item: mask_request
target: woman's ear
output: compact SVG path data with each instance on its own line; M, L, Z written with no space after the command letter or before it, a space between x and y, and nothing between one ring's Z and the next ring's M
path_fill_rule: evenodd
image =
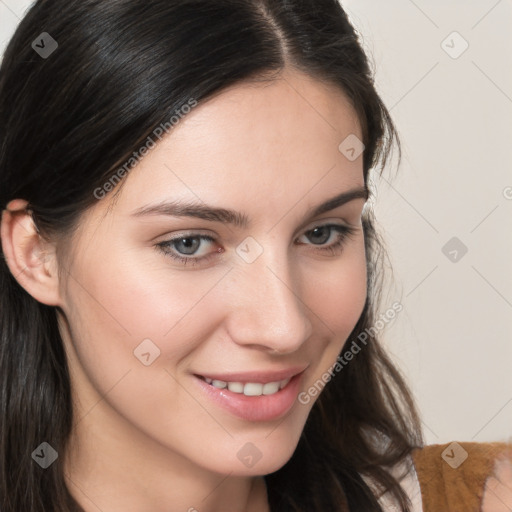
M30 295L43 304L56 306L60 305L58 270L55 247L40 235L34 222L31 213L27 208L28 202L19 198L9 202L6 208L2 213L0 235L4 257L9 268L14 277L18 282Z

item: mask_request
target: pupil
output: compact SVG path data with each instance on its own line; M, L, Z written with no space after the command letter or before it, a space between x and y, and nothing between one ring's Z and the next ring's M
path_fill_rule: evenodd
M329 228L325 227L316 227L312 232L313 238L319 234L317 233L320 233L320 237L323 240L317 240L317 242L321 243L325 243L325 241L327 241L329 237ZM322 238L322 234L324 235L323 238Z
M177 242L185 246L185 254L193 254L197 248L198 242L199 241L195 238L182 238L182 239Z

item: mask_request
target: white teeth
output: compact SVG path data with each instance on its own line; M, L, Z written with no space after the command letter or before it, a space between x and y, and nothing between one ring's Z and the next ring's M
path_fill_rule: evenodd
M284 388L289 382L290 382L291 378L286 378L288 379L285 379L281 381L280 382L280 389Z
M239 393L243 393L244 389L244 384L239 382L231 382L229 383L228 384L228 390L234 392Z
M205 376L204 380L209 384L219 389L227 389L232 392L249 396L273 395L283 388L292 380L289 378L279 381L262 384L263 383L252 383L228 382L207 378Z
M279 390L280 386L280 382L270 382L272 383L267 383L263 385L262 392L262 394L266 395L270 395L275 393Z
M246 383L243 390L243 394L247 396L258 396L263 394L263 384L259 383Z

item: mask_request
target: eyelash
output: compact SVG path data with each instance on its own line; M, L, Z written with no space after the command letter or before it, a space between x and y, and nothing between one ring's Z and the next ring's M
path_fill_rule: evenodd
M161 242L156 245L164 254L185 265L189 263L196 265L200 263L205 262L219 252L214 252L202 257L198 257L188 256L190 257L181 256L167 249L182 240L198 239L204 241L215 242L214 238L208 235L202 235L184 234L166 241ZM336 255L346 240L356 233L356 228L335 224L326 224L317 226L305 232L304 235L312 233L315 229L324 228L330 229L329 234L329 239L333 230L338 231L338 236L335 242L323 248L321 244L317 244L321 252L325 252L329 255Z

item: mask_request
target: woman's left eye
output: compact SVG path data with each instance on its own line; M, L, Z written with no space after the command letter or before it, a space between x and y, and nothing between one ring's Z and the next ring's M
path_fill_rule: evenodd
M330 254L334 255L340 252L340 250L346 239L354 235L357 230L356 228L343 225L333 224L324 225L318 226L308 231L301 236L307 236L310 240L315 238L319 239L319 244L314 243L313 245L321 245L320 251L326 251ZM328 245L324 246L327 241L333 239L334 241Z
M193 265L204 262L216 254L222 252L222 250L218 250L202 256L197 256L197 252L202 242L216 242L213 237L206 235L185 234L166 241L161 242L155 245L167 255L185 265L190 262ZM355 234L357 229L349 226L334 224L329 224L316 227L304 233L300 238L305 237L314 242L310 245L319 246L318 250L334 255L340 252L342 246L347 238ZM334 240L327 245L325 244L330 240Z

